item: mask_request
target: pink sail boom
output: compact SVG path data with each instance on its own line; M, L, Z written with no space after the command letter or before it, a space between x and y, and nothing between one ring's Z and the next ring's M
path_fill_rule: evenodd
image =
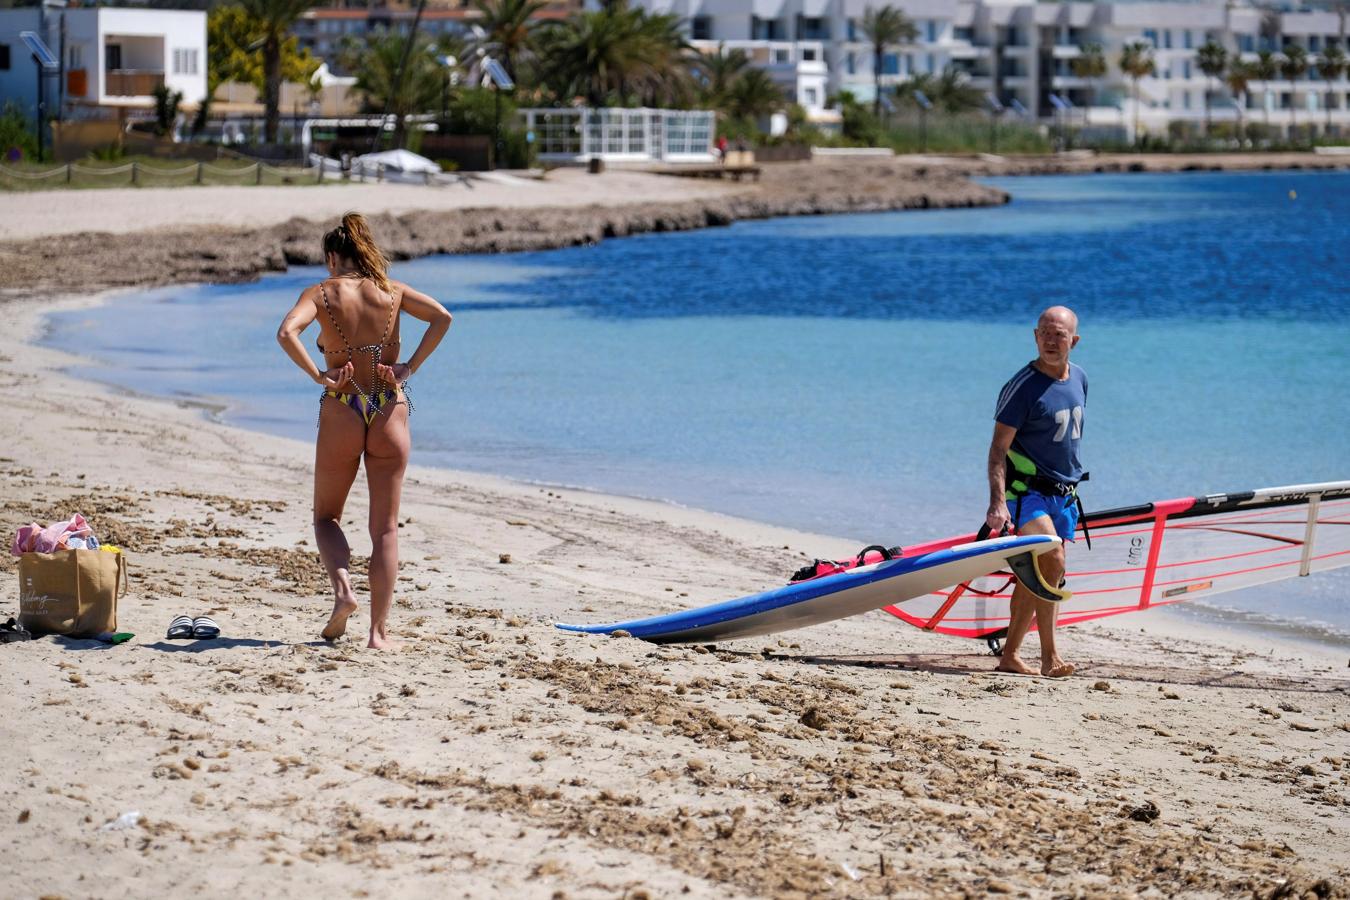
M1093 544L1089 551L1080 537L1069 557L1068 587L1074 596L1059 606L1058 623L1062 625L1151 608L1350 565L1350 480L1175 499L1087 514L1085 519ZM1014 583L1007 573L988 576L885 608L887 612L916 627L956 636L980 638L998 635L1009 625L1009 601ZM905 549L906 557L974 540L971 534Z

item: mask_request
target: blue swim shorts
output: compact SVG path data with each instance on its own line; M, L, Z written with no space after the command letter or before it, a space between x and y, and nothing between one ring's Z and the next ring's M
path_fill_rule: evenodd
M1017 517L1015 525L1018 530L1030 520L1039 516L1049 516L1057 536L1066 541L1073 542L1079 516L1077 502L1074 496L1047 496L1031 490L1021 499L1019 512L1017 499L1008 501L1010 512Z

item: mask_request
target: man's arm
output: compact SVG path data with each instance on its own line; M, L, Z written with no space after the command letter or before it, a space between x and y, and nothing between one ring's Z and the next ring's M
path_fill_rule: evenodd
M1005 499L1006 485L1005 478L1007 453L1016 434L1016 428L996 421L987 460L987 475L989 486L989 503L986 520L992 534L996 536L1006 527L1012 527L1011 518Z

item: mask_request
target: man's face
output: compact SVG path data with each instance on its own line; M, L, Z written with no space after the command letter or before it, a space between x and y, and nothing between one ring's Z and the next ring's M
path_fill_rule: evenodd
M1062 320L1046 318L1040 322L1034 332L1040 357L1046 363L1054 365L1062 365L1067 361L1070 351L1077 343L1079 339L1071 324Z

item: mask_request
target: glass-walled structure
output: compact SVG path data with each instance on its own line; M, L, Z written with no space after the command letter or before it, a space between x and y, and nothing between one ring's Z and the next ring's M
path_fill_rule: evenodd
M705 110L622 109L618 108L588 109L559 109L537 108L518 111L527 131L533 135L537 157L544 162L584 162L597 157L616 162L705 162L713 160L715 113Z

